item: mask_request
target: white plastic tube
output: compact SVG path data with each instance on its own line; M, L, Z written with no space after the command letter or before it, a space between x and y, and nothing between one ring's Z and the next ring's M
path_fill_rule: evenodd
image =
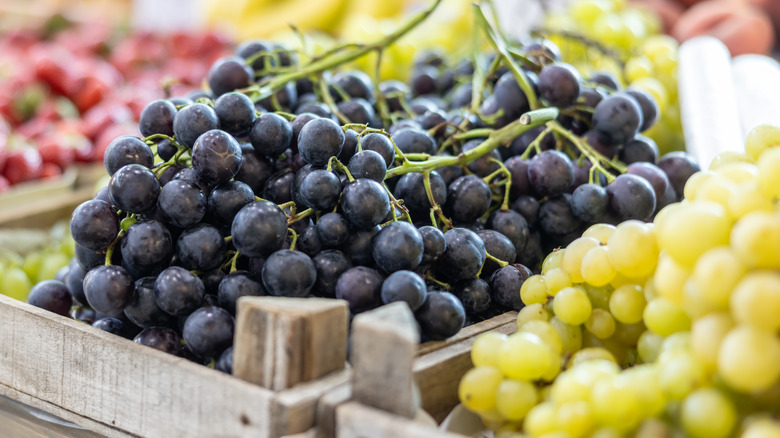
M737 104L743 138L757 125L764 124L780 125L780 64L772 58L761 55L742 55L735 58L732 63L734 86L736 92Z

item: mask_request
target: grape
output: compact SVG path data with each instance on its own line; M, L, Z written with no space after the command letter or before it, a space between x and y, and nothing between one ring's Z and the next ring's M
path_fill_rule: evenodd
M647 328L663 336L667 336L673 333L690 329L691 321L682 308L666 298L658 297L648 302L643 314L643 320Z
M676 193L678 198L682 198L683 194L683 188L688 179L696 172L700 171L699 165L695 162L691 156L683 152L671 152L662 156L658 163L658 167L662 169L667 175Z
M374 86L373 82L367 74L358 70L351 70L349 71L343 71L338 73L333 76L332 82L347 93L350 97L357 98L361 98L370 101L374 101Z
M656 204L657 200L653 188L647 180L641 177L631 174L621 174L614 181L607 185L606 189L611 210L615 212L621 220L637 219L644 221L649 220L656 208Z
M422 220L430 217L430 210L432 206L429 199L424 186L424 177L422 173L413 172L404 175L399 179L393 191L395 197L399 199L404 199L404 205L409 211L413 219L418 219ZM443 205L447 199L447 187L443 179L438 172L433 171L429 174L431 195L436 204Z
M172 266L163 270L156 278L154 285L155 302L160 309L171 315L178 317L187 316L199 307L203 300L205 293L205 287L199 278L190 272L180 267Z
M540 197L560 195L574 183L574 167L568 157L560 151L551 150L545 151L533 157L528 165L528 179L530 184L533 189Z
M610 238L607 247L610 262L620 274L633 278L639 278L649 275L654 269L657 262L658 248L653 228L639 221L631 220L619 224Z
M153 270L162 265L167 265L173 253L173 244L171 235L167 228L159 222L152 220L142 220L130 226L121 242L121 252L123 262L138 270L147 271Z
M501 415L505 418L514 421L521 421L538 401L538 396L536 388L531 384L522 380L508 379L504 379L500 384L496 390L496 408Z
M634 285L625 285L615 289L610 298L609 305L609 309L616 320L625 323L630 324L638 322L642 320L643 313L646 302L642 289L638 286Z
M325 165L331 156L338 156L343 146L345 138L344 133L339 125L329 119L319 118L305 124L302 128L297 138L299 150L303 159L308 163L319 166Z
M503 380L502 373L493 367L485 366L481 366L467 371L459 385L458 392L459 398L464 405L470 409L482 411L494 408L496 404L496 397L495 395Z
M476 232L485 245L486 252L495 258L504 262L511 264L515 262L516 255L515 248L511 241L499 232L492 230L480 230ZM481 271L481 275L486 278L501 267L498 263L491 259L486 259Z
M348 169L354 178L366 178L381 182L384 180L387 168L384 158L376 152L371 150L364 150L353 155L349 160Z
M544 66L539 75L539 94L541 98L547 100L551 105L559 107L565 107L574 104L579 96L580 92L580 80L579 73L570 65L563 63Z
M486 258L484 244L477 234L465 228L455 228L444 233L445 247L446 249L433 266L435 271L446 278L455 280L460 279L465 279L473 277L478 273Z
M95 321L91 325L96 328L116 335L121 336L125 330L124 323L120 320L116 318L110 317L105 317Z
M448 292L429 292L424 302L415 312L415 317L420 325L421 331L421 335L425 338L432 340L443 340L456 334L464 325L466 316L465 311L461 303L455 296Z
M214 109L219 121L220 128L230 134L236 136L241 136L247 133L253 125L256 118L255 107L252 101L244 94L236 92L223 94L214 102Z
M780 248L773 244L780 235L780 223L774 213L756 211L747 214L738 220L731 231L731 247L739 262L746 267L758 269L774 269L780 265Z
M184 268L202 271L209 271L218 268L222 263L225 257L226 248L226 244L218 229L208 224L199 224L182 232L176 242L176 256Z
M46 280L35 285L29 292L28 302L33 305L63 316L67 316L72 303L71 295L66 285L60 281L52 280Z
M472 223L488 211L491 199L491 193L488 184L475 175L465 175L457 179L448 187L446 202L444 209L446 215L456 222L466 224Z
M154 163L154 156L149 146L140 139L136 137L127 135L118 137L109 143L104 154L104 165L109 175L113 175L117 171L124 166L128 164L138 164L150 169Z
M124 310L125 316L134 324L142 328L147 328L157 326L167 326L173 322L173 317L158 307L155 301L154 287L155 277L144 277L135 281L133 297Z
M329 297L335 297L335 292L336 284L340 276L346 271L352 267L352 263L340 250L330 250L318 251L312 258L317 273L315 285L312 291L315 295Z
M113 174L108 185L110 197L113 203L118 209L132 213L143 213L149 210L155 206L157 202L158 196L161 190L160 183L154 174L147 168L138 164L129 164L122 167Z
M133 279L125 269L119 266L109 265L97 267L89 271L85 276L83 284L83 289L88 305L98 312L109 315L115 314L124 310L133 297L134 291L134 284Z
M572 325L578 325L586 322L591 315L591 304L585 291L580 287L566 287L558 292L555 296L553 302L553 309L556 315L562 322Z
M407 222L398 221L391 223L385 227L373 238L372 247L372 256L378 267L387 273L403 270L411 270L415 268L421 263L424 249L422 237L415 227Z
M351 314L356 314L367 310L371 310L381 304L381 290L383 279L380 273L373 269L362 266L356 266L345 271L338 279L335 290L336 298L345 300L348 302Z
M477 336L472 346L471 355L472 361L476 367L487 366L498 369L499 350L508 337L504 334L493 331L488 331Z
M501 168L498 163L501 161L501 156L498 150L493 150L467 165L467 169L476 175L482 178L486 177ZM481 139L467 141L461 148L461 153L466 153L480 145L485 140Z
M718 358L718 373L730 387L738 391L751 392L765 390L775 383L780 375L780 371L775 365L780 355L780 342L774 334L749 326L737 326L726 334L721 345Z
M605 98L595 107L593 115L593 125L594 129L605 143L616 145L623 144L634 138L643 122L643 114L640 106L634 97L627 93L618 92Z
M287 234L287 217L276 205L268 201L255 201L241 208L233 220L231 230L232 242L241 253L252 257L260 257L270 254L281 247Z
M116 237L119 231L119 221L113 208L110 204L99 200L89 200L79 205L74 211L71 217L70 226L70 230L74 240L77 244L88 249L96 251L105 249Z
M352 123L369 124L375 116L374 110L370 103L361 98L354 98L350 100L337 103L337 109L346 119Z
M486 310L490 307L491 301L491 292L489 284L484 279L470 279L458 281L452 285L452 292L461 302L467 315L472 315Z
M604 286L610 283L614 278L617 272L615 268L610 260L608 247L604 246L597 246L590 249L585 254L582 259L581 269L580 273L584 281L593 286Z
M228 274L219 282L217 294L219 306L225 309L232 315L236 314L238 299L243 296L266 296L266 291L261 282L251 276L247 271L238 270Z
M559 361L553 350L547 345L542 340L538 335L526 332L518 332L510 335L501 347L499 355L499 366L501 371L505 376L516 379L527 380L535 380L542 377L548 369ZM523 360L524 357L535 357L534 361Z
M232 345L234 328L235 323L233 317L225 310L218 307L211 306L209 307L201 307L188 316L182 331L184 340L192 352L198 355L206 357L218 357L224 350Z
M217 185L226 183L236 175L241 165L242 157L242 151L237 141L229 134L224 131L215 129L205 132L197 138L192 149L192 167L201 179L208 184Z
M285 151L291 144L293 137L293 129L290 123L282 117L273 113L265 113L256 118L250 129L248 137L252 145L258 154L274 158Z
M437 260L446 250L446 241L443 233L439 229L432 226L423 226L418 229L423 241L423 256L421 264L425 265L429 265Z
M223 372L228 374L232 374L233 366L233 347L231 346L224 350L217 360L215 364L215 369Z
M145 329L136 336L133 341L139 344L154 348L161 351L178 356L183 355L181 338L175 330L165 327L150 327Z
M218 129L218 118L216 112L210 106L200 103L194 103L179 110L174 118L173 125L173 129L174 135L178 143L188 148L192 148L199 137L208 131Z
M489 218L487 222L487 227L498 232L507 237L514 247L515 252L515 256L524 248L528 240L529 230L528 222L521 214L513 210L496 210Z
M489 283L491 291L491 297L493 301L505 307L516 310L520 310L524 305L521 297L518 291L520 291L524 282L532 275L531 271L525 266L516 264L507 266L499 269L494 272L489 279Z
M220 96L226 93L237 89L246 88L254 77L254 72L253 68L245 63L243 58L237 57L225 57L217 60L211 67L208 73L208 83L211 90L216 96Z
M325 211L332 210L338 201L339 196L341 192L341 183L338 177L332 172L321 169L315 169L302 178L300 190L300 196L306 205L318 211Z
M387 215L390 211L390 204L388 195L383 187L375 181L369 179L361 178L350 183L342 190L341 204L342 210L344 215L353 226L362 229L367 229L379 224Z
M583 184L577 187L572 194L571 199L571 209L574 216L578 219L584 222L596 222L603 219L606 216L609 199L606 190L602 187L596 184L591 184Z
M219 224L224 225L232 224L237 213L246 205L252 203L255 199L254 194L250 186L238 181L230 181L215 188L209 193L207 201L207 214L215 219Z
M328 248L337 247L346 242L349 237L349 224L342 214L335 213L327 213L320 218L315 226L317 236L319 241L322 246Z

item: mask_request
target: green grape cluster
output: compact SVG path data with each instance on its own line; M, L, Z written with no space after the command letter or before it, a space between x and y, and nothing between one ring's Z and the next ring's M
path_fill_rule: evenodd
M501 437L528 436L594 437L671 436L680 433L694 438L759 437L780 436L780 299L780 127L762 125L748 134L744 153L727 152L718 156L708 169L694 174L685 185L685 200L662 209L651 224L628 220L616 226L595 224L565 248L551 253L544 261L541 274L527 278L519 292L526 306L517 315L517 332L508 336L487 332L476 339L472 353L473 368L462 378L459 395L463 405L479 414Z
M63 267L67 267L74 254L74 243L69 232L67 223L58 223L48 231L48 244L43 247L27 252L20 253L15 251L5 250L0 254L0 293L21 301L27 301L28 295L34 284L46 280L54 279Z
M648 10L638 8L621 0L575 0L566 9L548 15L539 31L560 47L563 60L574 65L585 74L607 71L622 79L623 85L641 89L651 94L659 105L661 115L657 124L645 134L656 142L661 153L684 149L677 84L678 42L672 37L662 34L659 18Z

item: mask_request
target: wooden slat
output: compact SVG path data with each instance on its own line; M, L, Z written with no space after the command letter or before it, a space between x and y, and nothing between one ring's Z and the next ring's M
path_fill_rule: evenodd
M93 188L87 187L75 191L69 192L63 195L22 204L14 208L7 208L0 210L0 228L49 228L58 221L64 219L69 219L74 209L83 202L92 198L94 194Z
M336 392L341 388L349 384L350 370L341 370L317 380L300 384L289 390L279 392L274 398L272 414L272 436L304 432L317 422L317 411L322 399L332 393Z
M464 438L460 435L441 431L427 424L416 421L362 405L356 402L349 402L337 407L337 430L336 437L342 438Z

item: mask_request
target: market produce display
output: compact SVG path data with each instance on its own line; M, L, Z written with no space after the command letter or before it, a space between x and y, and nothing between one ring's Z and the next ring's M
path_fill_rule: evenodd
M228 41L214 32L165 34L159 33L129 32L96 23L84 24L69 23L61 17L54 17L43 28L12 31L0 34L0 193L18 183L57 176L74 162L101 162L106 147L114 137L124 134L138 135L137 122L141 111L149 101L170 95L186 93L198 87L212 62L227 52Z
M494 428L507 431L506 438L521 430L524 436L546 436L552 432L572 436L673 435L679 431L690 437L773 436L780 434L780 425L770 416L776 414L780 348L777 327L780 255L777 250L780 223L777 212L780 127L762 124L748 135L744 153L722 153L707 170L693 174L683 188L686 201L663 208L651 224L628 220L616 226L596 224L565 248L549 255L540 275L529 277L520 290L525 306L518 315L518 332L509 336L492 333L477 338L471 355L475 366L461 381L460 398L467 407L479 413Z
M475 45L472 59L452 60L434 52L419 52L409 83L373 80L377 72L331 71L370 52L380 51L422 22L439 1L395 32L371 44L340 46L319 57L261 40L243 42L232 55L215 61L206 78L209 88L196 95L151 101L140 113L140 135L115 137L105 150L104 163L111 180L105 188L74 211L69 225L77 249L65 282L48 281L37 284L29 296L31 304L80 319L145 345L229 370L236 300L241 296L334 297L346 300L353 315L392 301L406 301L414 311L424 340L447 339L466 325L524 305L518 290L539 268L546 252L569 243L595 222L649 221L664 206L682 198L681 186L697 166L683 152L660 157L654 142L640 134L654 125L660 109L652 95L636 87L623 88L610 74L583 75L561 59L557 47L546 40L509 45L489 23L482 8L474 8L479 25L495 53L484 53Z

